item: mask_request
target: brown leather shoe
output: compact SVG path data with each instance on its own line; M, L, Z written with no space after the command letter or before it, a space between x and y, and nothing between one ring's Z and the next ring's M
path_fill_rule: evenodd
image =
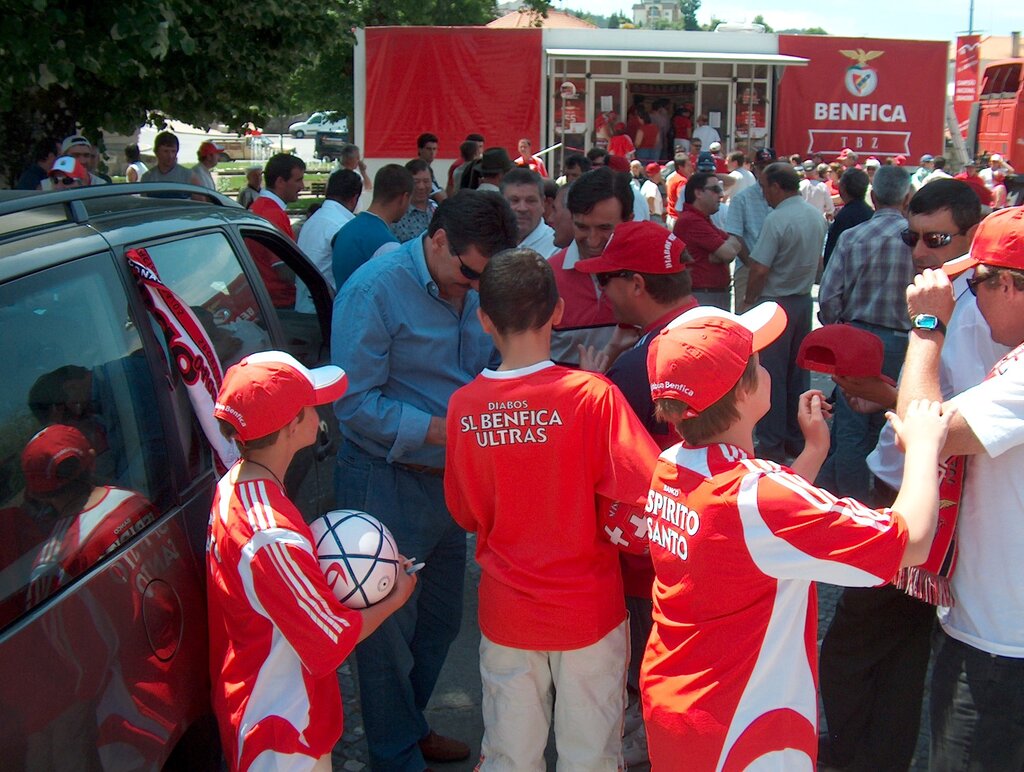
M431 730L428 735L419 741L418 745L425 760L432 762L450 762L466 760L471 755L469 746L458 740L440 735Z

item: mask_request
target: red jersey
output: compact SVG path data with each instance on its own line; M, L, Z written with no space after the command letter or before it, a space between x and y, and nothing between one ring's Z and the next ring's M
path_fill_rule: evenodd
M725 263L712 263L709 256L723 245L728 239L728 234L713 224L709 216L689 203L685 203L672 231L686 243L687 251L694 260L686 266L691 273L693 289L728 291L730 284L729 264Z
M875 511L851 499L838 499L777 464L747 457L743 450L727 444L692 448L680 444L661 454L646 504L651 553L657 576L654 587L654 628L643 660L641 683L651 762L654 768L678 768L680 749L685 749L686 767L699 770L739 770L772 753L780 769L814 768L817 744L815 580L846 586L876 586L890 580L899 567L908 537L903 519L889 510Z
M635 148L633 142L627 134L619 134L611 137L608 141L608 154L628 157L635 152Z
M283 264L282 260L271 250L253 238L246 238L246 244L276 308L292 308L295 302L295 285L284 280L276 271L276 267ZM255 200L249 210L269 221L283 233L294 241L294 232L286 212L277 202L267 196L260 196Z
M688 178L677 172L670 175L666 181L666 213L670 216L677 216L677 206L680 194L684 189L687 182Z
M574 240L568 247L557 252L548 259L554 272L556 285L565 305L561 321L554 331L552 339L552 358L561 363L578 364L577 344L593 345L598 349L603 348L611 338L617 324L612 306L597 284L593 275L575 271L575 265L580 259L578 246Z
M219 481L211 511L207 556L207 587L213 703L226 756L231 770L246 770L261 753L288 757L293 769L303 769L330 752L342 734L342 703L335 671L357 644L362 622L360 613L343 608L331 592L314 553L310 532L302 517L275 482L264 480L230 483L231 471ZM309 765L298 764L308 757Z
M524 167L536 172L546 179L549 175L544 162L540 157L531 155L527 160L523 156L519 156L513 163L517 166Z
M537 651L576 650L597 642L626 618L617 552L604 529L604 513L597 510L595 495L631 503L643 501L657 457L657 448L618 389L601 375L564 368L547 361L512 371L486 371L453 394L448 406L446 500L452 516L462 527L477 534L476 558L482 569L479 591L479 625L487 639L506 646Z

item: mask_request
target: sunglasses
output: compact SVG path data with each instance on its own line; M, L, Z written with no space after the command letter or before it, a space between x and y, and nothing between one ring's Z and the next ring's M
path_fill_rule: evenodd
M73 177L50 177L52 184L57 185L72 185L76 183L77 179Z
M713 185L715 186L704 187L703 190L714 193L717 195L722 195L724 191L722 185Z
M982 277L975 275L967 279L966 282L972 295L977 296L977 287L982 284L998 275L999 274L992 274Z
M470 281L476 281L481 278L482 274L468 266L463 262L461 257L458 253L453 253L460 263L460 271L465 278Z
M954 234L939 232L931 232L919 233L910 229L904 229L900 235L902 240L907 246L912 247L916 246L919 240L923 240L925 245L929 248L934 249L944 247L951 243L952 239L958 235L965 235L964 230Z
M633 275L634 271L624 270L618 270L620 271L608 272L603 272L595 274L595 277L600 287L606 287L611 280L615 278L627 278Z

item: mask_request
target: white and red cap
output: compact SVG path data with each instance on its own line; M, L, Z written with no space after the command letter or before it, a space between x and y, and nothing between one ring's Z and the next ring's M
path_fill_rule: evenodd
M279 351L265 351L249 355L228 369L218 394L214 410L214 416L229 423L235 429L240 440L245 442L272 434L287 425L306 407L330 403L341 397L347 389L347 375L340 367L329 365L309 370L289 354Z
M948 261L942 265L941 270L949 276L954 277L967 270L981 264L997 267L1024 270L1024 207L1008 207L997 211L984 218L978 226L967 255Z
M21 463L27 489L30 493L37 494L53 493L83 474L92 470L95 459L90 443L81 431L68 425L54 424L43 429L31 438L22 452Z
M71 156L61 156L55 160L48 173L49 176L56 176L63 175L77 179L83 182L89 182L89 173L85 168L78 160Z
M684 417L693 418L717 402L739 382L751 355L774 342L785 329L787 322L785 311L776 302L765 302L740 315L709 306L699 306L684 313L669 323L650 344L647 365L652 399L669 398L684 402L689 407Z
M225 148L212 141L208 140L200 144L197 154L200 159L209 155L219 154L223 152Z

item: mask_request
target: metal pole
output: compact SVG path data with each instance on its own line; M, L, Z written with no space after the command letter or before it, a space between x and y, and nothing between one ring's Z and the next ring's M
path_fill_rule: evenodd
M974 0L970 0L969 7L969 24L968 35L973 35L973 27L974 5Z

